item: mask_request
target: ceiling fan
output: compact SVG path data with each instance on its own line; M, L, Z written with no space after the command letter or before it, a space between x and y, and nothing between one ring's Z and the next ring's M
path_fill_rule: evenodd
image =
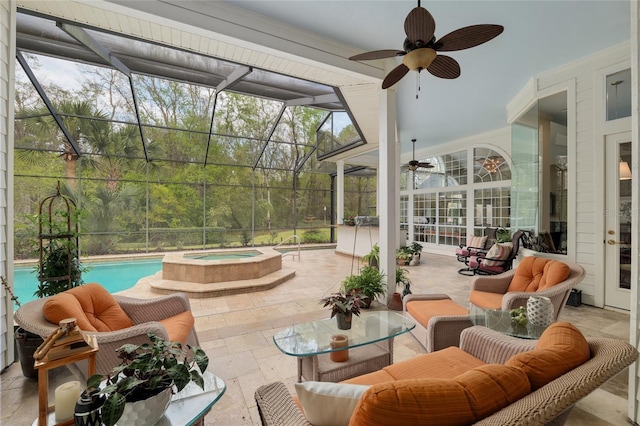
M413 159L406 165L403 167L415 172L418 168L424 168L429 169L435 167L428 162L422 162L415 160L415 146L416 138L412 139L413 147Z
M394 85L411 70L418 71L425 69L438 78L455 79L460 75L460 67L457 61L448 56L436 54L440 52L456 51L474 47L489 41L502 33L504 29L502 25L486 24L472 25L455 30L436 40L435 34L435 21L432 15L424 8L420 6L420 0L418 0L418 6L412 10L407 16L404 23L404 29L407 36L403 45L403 50L396 50L392 49L371 51L356 55L348 59L358 61L388 58L396 56L403 56L402 63L388 73L382 84L382 88L386 89Z

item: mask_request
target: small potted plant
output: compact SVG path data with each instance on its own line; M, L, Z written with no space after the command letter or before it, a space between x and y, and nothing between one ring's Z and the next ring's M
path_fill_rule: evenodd
M136 411L135 403L151 404L152 398L163 399L161 408L151 411L157 415L156 419L145 418L146 424L154 424L164 415L174 389L178 392L192 381L204 390L204 379L202 375L207 369L209 359L202 349L187 345L191 355L184 355L181 344L177 342L169 342L149 332L148 336L151 342L139 345L125 344L117 350L118 356L121 360L121 364L113 368L108 375L94 375L88 379L85 394L98 398L105 398L101 411L102 425L113 426L120 420L126 423L128 414Z
M345 293L349 293L355 291L363 295L362 306L364 308L368 308L377 295L385 294L386 290L384 279L385 274L379 271L378 269L371 266L364 266L358 275L351 275L345 278L342 283L342 291Z
M351 215L343 217L343 224L346 225L351 226L355 226L355 217Z
M338 328L342 330L349 330L351 327L352 319L353 315L358 316L360 315L360 304L362 303L363 295L354 290L347 292L343 292L333 293L321 299L320 303L324 303L323 307L331 306L331 318L336 317Z
M413 251L408 247L404 246L397 249L396 254L396 258L397 264L402 266L409 265L409 262L412 260L413 256Z
M370 252L362 257L362 260L367 263L370 267L378 268L380 263L380 248L378 244L376 244L378 243L374 244Z
M414 255L418 254L418 258L420 258L423 247L419 242L414 241L409 247Z

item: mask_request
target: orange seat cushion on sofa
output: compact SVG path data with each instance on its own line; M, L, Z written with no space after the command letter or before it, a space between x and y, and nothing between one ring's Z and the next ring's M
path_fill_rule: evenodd
M349 426L376 426L399 425L466 425L476 422L501 409L530 393L530 386L526 374L517 368L494 364L480 366L450 379L435 378L402 380L374 385L362 395L349 422Z
M564 322L557 322L545 329L534 350L514 355L504 364L520 368L527 374L533 391L566 373L590 359L591 355L588 343L580 331L570 323Z
M43 314L48 321L55 324L66 318L76 318L76 322L80 330L87 331L106 332L119 330L133 326L134 324L109 292L97 283L88 283L50 297L43 305Z
M559 261L532 256L527 256L519 264L512 279L507 291L533 292L547 289L567 279L570 274L570 269L568 265Z
M401 363L393 364L383 368L386 372L396 380L414 379L421 378L452 378L471 369L485 364L484 362L457 347L452 346L441 350L416 356L408 363Z
M417 321L425 327L427 327L429 321L432 317L439 316L447 316L468 315L468 310L454 302L453 300L447 298L445 299L414 300L407 303L406 308L410 315Z
M194 318L191 311L185 311L178 314L160 321L159 321L167 331L169 340L173 342L179 342L184 345L194 326Z

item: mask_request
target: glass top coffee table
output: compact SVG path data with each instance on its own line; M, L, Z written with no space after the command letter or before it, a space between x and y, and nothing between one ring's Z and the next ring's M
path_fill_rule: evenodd
M285 354L298 357L298 380L301 381L303 377L308 380L327 381L339 381L377 370L393 363L393 338L414 329L415 324L397 312L389 311L363 311L359 317L354 316L351 330L341 330L337 328L336 318L330 318L306 323L296 324L280 331L273 336L275 346ZM333 335L345 335L348 340L349 360L342 362L333 362L327 354L346 348L343 347L334 349L331 345Z
M469 313L469 318L473 324L483 326L510 336L526 339L539 339L546 327L533 325L529 323L522 325L512 320L510 310L494 309L484 309L473 306Z

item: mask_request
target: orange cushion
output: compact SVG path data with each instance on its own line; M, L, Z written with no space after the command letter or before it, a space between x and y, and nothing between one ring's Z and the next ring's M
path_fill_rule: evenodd
M390 374L383 370L378 370L371 373L365 374L340 382L341 383L353 384L370 385L392 381L395 380Z
M528 379L521 370L501 365L484 365L451 379L434 378L402 380L374 385L362 395L349 422L349 426L383 426L395 424L400 425L469 425L495 412L528 394L530 390Z
M119 330L133 326L133 322L120 307L113 296L105 289L97 283L91 283L82 285L50 297L43 305L43 314L48 321L57 324L63 319L72 317L76 318L78 327L82 330L89 331L105 332Z
M179 342L184 345L194 325L194 318L191 311L185 311L176 315L159 321L163 325L167 332L170 341L175 342Z
M556 322L545 330L536 345L536 349L515 355L508 360L505 365L522 368L529 378L533 391L566 373L590 359L591 355L588 343L580 331L574 326L565 322Z
M532 256L529 256L522 259L517 268L507 291L535 292L549 288L567 279L570 274L570 269L568 265L559 261Z
M452 346L438 351L419 355L407 361L393 364L382 369L396 380L427 378L452 378L471 369L486 364L483 362L457 347Z
M470 291L470 303L478 307L486 309L502 309L502 304L503 294L474 290Z
M469 310L459 305L450 299L434 299L432 300L414 300L407 303L406 308L410 315L418 322L426 328L430 319L435 316L444 316L467 315Z

